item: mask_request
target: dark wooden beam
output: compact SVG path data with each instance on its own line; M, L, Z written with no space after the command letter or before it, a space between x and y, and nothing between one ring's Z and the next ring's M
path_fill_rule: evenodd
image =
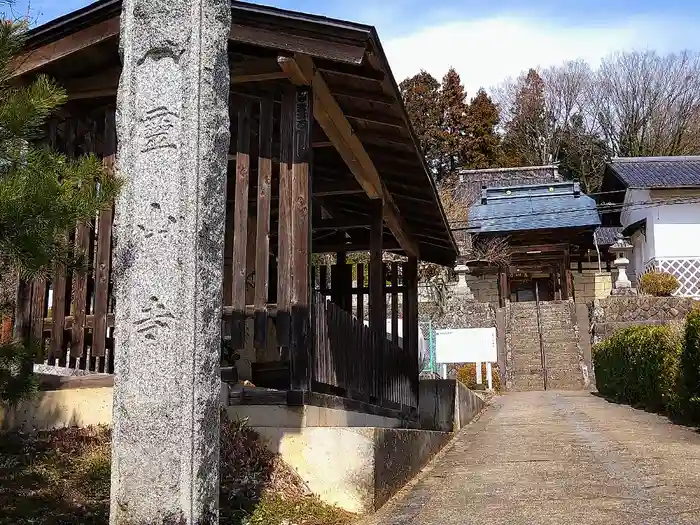
M397 146L404 150L414 151L414 146L411 139L394 133L382 133L366 131L358 131L358 135L364 144L375 144Z
M24 52L15 58L10 66L11 78L17 77L39 69L77 52L104 41L118 36L120 25L120 17L114 17L76 32L58 40L35 49Z
M336 217L313 222L312 226L313 232L329 231L336 230L346 230L360 228L369 228L371 225L371 221L363 217Z
M335 182L331 182L326 180L313 180L313 186L312 197L328 197L354 195L365 195L364 191L357 183L354 179L348 179ZM271 186L271 199L276 202L279 198L279 185L273 182Z
M569 244L563 243L553 243L551 244L541 244L520 246L516 245L512 245L511 248L512 253L524 253L532 255L538 255L530 252L550 253L555 252L567 252L569 249Z
M355 109L345 111L346 117L356 121L400 129L404 129L406 126L404 120L398 117L384 113L374 112L365 112Z
M307 37L277 30L276 31L238 24L234 22L231 27L230 37L232 41L278 50L284 50L291 53L300 53L337 62L353 65L358 65L362 64L366 49L364 45L352 45Z
M366 252L370 251L370 241L368 237L357 240L352 240L346 243L340 242L315 242L312 244L313 252L317 254L323 253L354 252ZM382 243L384 251L402 251L401 247L394 238L385 236Z
M383 71L366 67L359 67L342 64L330 63L322 61L318 61L318 70L326 73L365 80L373 81L379 83L383 82L385 78Z
M336 97L349 99L360 100L377 104L393 107L397 102L395 98L385 94L382 92L359 90L338 86L329 86L331 90Z

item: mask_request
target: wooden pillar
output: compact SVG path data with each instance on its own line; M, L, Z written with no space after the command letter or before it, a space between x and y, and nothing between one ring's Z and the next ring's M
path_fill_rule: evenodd
M499 272L498 280L499 296L499 306L503 308L506 304L506 301L510 299L508 279L508 268L501 268Z
M109 296L113 211L112 206L100 213L98 221L96 265L95 272L95 294L93 334L91 356L104 358L106 349L107 327L107 314L109 306ZM115 166L117 144L115 116L115 108L109 108L105 114L105 122L103 164L106 170L114 171ZM33 339L38 340L43 339L43 325L40 329L38 324L36 330L33 330ZM37 296L36 307L40 309L43 317L43 296L40 304ZM45 288L43 281L39 286Z
M231 296L233 309L232 328L232 344L235 349L242 349L245 344L245 318L246 296L248 232L248 204L249 182L251 109L249 101L241 102L238 111L238 123L235 186L234 219L234 226L232 264L233 271Z
M410 376L410 384L416 409L418 405L419 375L418 356L419 352L418 345L418 262L416 257L409 256L406 267L406 274L404 278L407 289L405 299L408 303L407 308L407 319L404 319L403 333L404 341L404 350L408 350L406 358L410 360L412 372Z
M313 121L311 88L297 86L295 96L294 138L293 161L291 175L291 221L292 231L290 248L292 261L291 276L291 322L290 355L291 388L295 390L311 390L312 340L310 335L311 317L311 292L309 276L311 264L311 168L311 133Z
M295 108L295 88L290 85L285 88L282 97L280 127L280 155L279 178L279 209L277 295L278 312L276 330L279 345L284 348L288 348L290 344L290 327L292 275L292 269L293 251L291 246L292 224L292 158L294 146Z
M570 297L569 281L568 277L570 272L568 261L568 256L566 256L564 261L561 265L560 275L561 281L561 300L568 300Z
M336 256L336 264L332 267L331 280L331 301L339 307L349 312L351 311L351 306L349 308L348 303L351 305L351 291L349 289L352 285L352 276L350 267L347 264L347 256L346 252L338 252Z
M257 206L257 230L256 239L257 245L255 267L255 304L254 338L256 348L266 348L268 319L267 307L269 280L269 259L271 184L272 168L273 118L274 98L266 97L261 101L260 109L258 179Z
M383 203L381 199L371 201L372 207L372 213L370 231L370 263L369 286L370 290L369 297L369 316L370 328L381 335L382 339L386 338L386 302L384 288L384 268L382 259L383 247L383 231L384 227L383 218Z

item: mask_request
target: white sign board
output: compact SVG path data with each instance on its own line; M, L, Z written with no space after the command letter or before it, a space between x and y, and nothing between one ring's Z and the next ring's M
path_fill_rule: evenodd
M471 328L469 329L450 329L436 330L436 363L464 363L497 362L496 328Z

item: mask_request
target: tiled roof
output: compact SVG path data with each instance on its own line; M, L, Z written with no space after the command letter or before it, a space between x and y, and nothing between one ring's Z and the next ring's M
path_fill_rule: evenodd
M470 232L475 233L516 231L599 226L600 220L594 200L580 192L578 183L569 182L483 189L481 203L473 205L470 209L469 218Z
M459 183L456 189L456 195L459 200L469 206L479 201L483 187L498 187L522 185L545 184L562 181L555 164L546 166L536 166L509 168L501 168L466 170L459 170Z
M598 246L607 246L611 245L615 243L617 239L617 235L621 233L623 228L620 226L600 226L596 231L596 238Z
M672 188L700 186L700 156L680 156L678 157L642 157L620 158L613 159L607 166L627 188Z

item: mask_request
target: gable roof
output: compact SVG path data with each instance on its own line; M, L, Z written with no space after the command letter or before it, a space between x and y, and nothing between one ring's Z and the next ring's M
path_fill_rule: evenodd
M675 157L642 157L616 158L606 165L606 175L609 173L615 176L626 188L643 189L693 187L700 187L700 156L679 156Z
M231 4L233 24L229 45L229 55L232 65L244 69L240 74L245 77L245 64L257 65L259 74L271 62L276 73L280 73L277 57L298 53L311 57L329 91L376 170L408 231L419 246L421 259L451 266L457 254L457 249L428 166L410 122L396 82L375 28L371 26L232 0ZM85 79L94 81L97 74L103 82L99 91L114 99L120 66L118 42L122 0L98 0L92 4L29 31L25 48L26 54L16 75L31 74L40 71L54 77L64 85L80 86ZM319 147L314 153L314 178L317 182L344 183L361 190L345 160L333 147ZM334 210L340 215L367 214L372 201L361 191L337 197L331 193L321 196L327 200L333 198ZM242 96L254 95L256 86L235 86ZM329 140L320 132L315 141L320 144ZM357 237L368 236L363 228L356 233ZM279 86L270 84L270 91ZM354 158L354 165L362 163Z
M568 228L595 228L601 224L594 199L581 193L579 184L574 182L555 183L489 188L483 190L481 203L471 206L469 214L470 233L489 233Z

